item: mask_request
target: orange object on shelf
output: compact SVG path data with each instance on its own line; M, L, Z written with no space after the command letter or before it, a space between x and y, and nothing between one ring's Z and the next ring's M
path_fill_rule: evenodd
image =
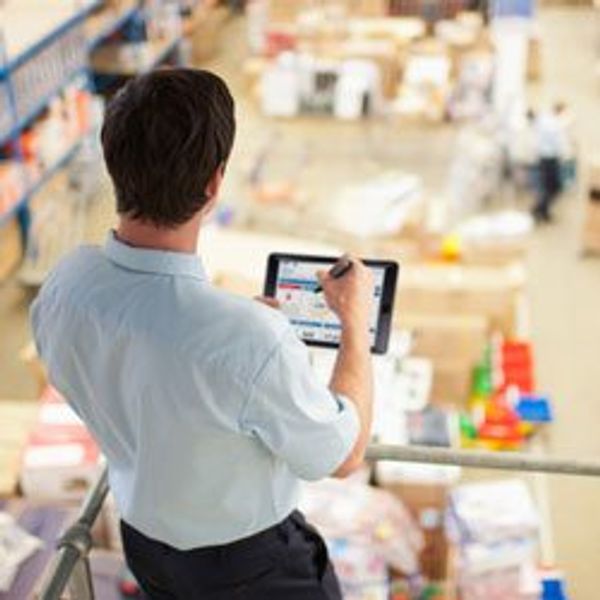
M501 448L517 448L523 443L525 438L521 420L515 410L506 399L503 393L496 395L486 406L484 422L479 426L478 431L479 438L484 442L498 443Z
M90 120L90 110L91 100L90 93L85 90L78 90L76 96L77 117L79 134L83 134L89 131L91 125Z
M23 156L26 161L35 160L39 150L39 137L35 128L31 128L21 134L20 139L20 145Z

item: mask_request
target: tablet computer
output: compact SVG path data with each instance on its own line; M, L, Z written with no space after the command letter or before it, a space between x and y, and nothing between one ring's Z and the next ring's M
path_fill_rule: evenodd
M265 296L276 298L281 304L281 310L287 316L302 340L309 345L334 348L338 347L340 343L341 326L338 318L328 307L323 293L315 292L319 284L316 273L320 270L329 269L337 262L338 257L331 257L275 253L269 256L264 291ZM374 298L370 325L371 351L376 354L384 354L388 349L398 271L398 264L391 261L365 260L364 262L374 273Z

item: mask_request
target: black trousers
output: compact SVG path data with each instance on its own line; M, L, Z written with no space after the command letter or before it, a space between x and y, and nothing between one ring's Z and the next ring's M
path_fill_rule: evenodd
M127 563L146 595L152 600L341 600L342 596L336 576L329 559L325 544L319 533L307 523L301 513L296 511L280 524L248 538L225 545L182 551L147 537L122 521L121 530Z
M550 219L550 210L552 205L561 191L562 186L561 179L561 166L560 161L556 158L542 158L539 162L538 167L539 182L538 199L534 211L535 216L545 219Z

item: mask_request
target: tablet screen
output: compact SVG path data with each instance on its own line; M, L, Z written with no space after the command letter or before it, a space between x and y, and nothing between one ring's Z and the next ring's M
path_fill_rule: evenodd
M339 319L327 306L324 294L314 292L318 284L317 271L330 268L331 264L321 264L314 262L291 258L281 258L278 262L278 266L273 295L281 304L281 309L288 318L296 330L300 338L307 342L337 345L340 341L341 328ZM385 273L385 267L370 266L374 276L374 298L371 311L370 328L371 346L375 347Z

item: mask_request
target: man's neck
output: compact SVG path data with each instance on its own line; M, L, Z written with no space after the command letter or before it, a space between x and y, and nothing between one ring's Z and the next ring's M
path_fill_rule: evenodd
M134 247L183 253L195 254L197 250L198 239L201 221L199 215L187 222L174 228L159 228L151 224L132 219L121 217L115 234L119 240Z

